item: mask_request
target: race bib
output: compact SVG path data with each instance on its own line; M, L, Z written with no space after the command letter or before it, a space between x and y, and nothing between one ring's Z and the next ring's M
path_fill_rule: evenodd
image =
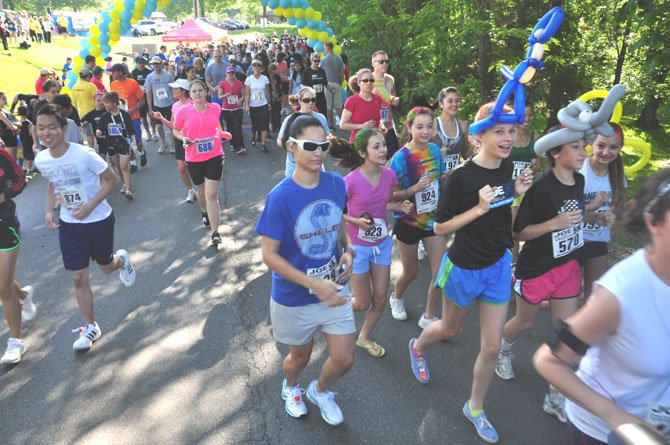
M328 279L335 282L336 276L336 270L337 262L334 255L328 263L316 268L308 268L305 273L312 278L321 279ZM313 290L309 288L309 294L314 294Z
M213 138L207 138L205 139L200 139L195 141L196 151L199 154L203 154L211 152L213 149Z
M559 258L567 255L584 245L582 222L577 225L567 229L552 232L552 245L554 258Z
M108 135L111 136L118 136L122 137L123 135L123 126L119 124L109 124L108 127Z
M519 161L513 161L514 167L512 179L515 179L521 175L526 168L530 168L532 164L531 162Z
M236 105L238 102L238 96L234 95L231 95L227 97L227 103L230 105Z
M253 91L252 99L255 101L261 101L265 100L265 93L262 91L255 91L254 93Z
M389 107L382 107L380 112L381 122L387 122L389 118Z
M660 433L665 436L666 440L670 441L670 406L663 406L653 402L648 404L645 416L645 421L659 429Z
M450 172L457 167L459 163L460 155L458 154L447 154L444 158L447 173Z
M156 97L160 100L165 100L169 97L167 92L165 88L161 88L156 90Z
M62 189L58 189L59 200L61 205L69 209L73 209L85 204L88 200L85 189L81 183L75 184Z
M491 210L492 209L511 204L514 199L514 191L513 182L509 182L502 185L494 187L494 196L489 206Z
M315 84L313 87L316 93L322 93L323 91L323 84Z
M602 226L601 226L595 222L587 222L589 223L584 223L584 230L587 231L598 231L602 229ZM593 213L606 213L607 209L603 207L600 208Z
M434 211L437 207L438 202L439 190L438 181L436 180L431 182L429 186L423 190L415 194L415 200L417 212L419 214L428 213Z
M384 239L388 236L388 230L386 222L383 218L374 218L375 226L365 232L362 228L359 228L358 235L358 239L368 242L377 242Z

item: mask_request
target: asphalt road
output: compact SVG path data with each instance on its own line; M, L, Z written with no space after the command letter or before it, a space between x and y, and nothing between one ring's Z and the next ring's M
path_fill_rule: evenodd
M71 346L77 335L70 332L82 323L69 275L60 261L57 234L43 225L46 182L42 177L31 182L17 201L24 241L16 275L22 285L34 285L38 316L23 329L28 351L18 366L0 368L0 444L61 444L82 443L111 444L222 443L324 444L337 443L402 444L413 443L482 444L460 410L469 393L473 365L480 341L476 312L469 315L461 338L432 347L427 354L432 381L424 387L413 378L407 355L407 341L421 332L416 323L425 303L425 291L430 275L427 264L422 264L420 276L406 292L407 322L394 321L387 307L374 336L388 351L380 360L358 349L354 367L334 388L345 416L345 424L332 428L321 419L317 408L308 403L309 415L299 420L288 417L280 398L282 359L288 349L272 340L269 322L270 273L260 258L259 240L253 230L268 191L283 177L285 154L272 144L269 155L247 144L248 154L240 157L227 150L222 191L222 249L217 252L209 245L209 235L200 222L198 205L183 202L186 194L171 154L156 155L155 144L149 143L149 166L133 175L135 198L132 202L115 193L110 199L116 217L115 248L127 248L137 271L137 282L133 288L125 288L115 274L106 277L94 265L91 278L97 311L95 316L104 334L88 353L74 353ZM499 433L503 444L565 444L565 426L541 410L546 385L532 368L530 358L548 332L549 319L544 313L535 329L516 343L515 381L505 382L495 377L485 409ZM313 359L300 380L304 387L316 376L327 355L322 337L318 337ZM0 345L4 348L8 333L5 322L0 324Z

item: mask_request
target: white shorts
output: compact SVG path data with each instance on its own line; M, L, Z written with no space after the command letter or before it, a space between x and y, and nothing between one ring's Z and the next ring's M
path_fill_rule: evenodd
M303 306L291 307L280 304L270 298L270 312L273 335L276 341L289 345L298 346L306 344L311 341L319 328L326 334L341 335L352 334L356 332L355 322L351 302L335 307L330 307L322 303L314 303Z

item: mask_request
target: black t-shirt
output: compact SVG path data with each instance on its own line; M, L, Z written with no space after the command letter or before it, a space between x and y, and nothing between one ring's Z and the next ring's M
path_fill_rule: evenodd
M113 116L110 112L106 112L101 116L98 125L103 135L98 139L100 146L105 147L127 147L127 139L130 138L133 130L132 122L129 114L123 110L119 110L119 115Z
M525 195L520 207L514 226L514 232L520 232L528 226L541 223L549 220L564 212L584 209L583 195L584 187L584 178L579 172L574 172L575 184L570 186L564 184L557 179L551 169L531 187ZM530 279L538 277L552 269L576 258L579 253L579 248L583 243L583 224L571 228L548 233L534 239L526 241L519 255L514 276L520 279Z
M33 111L28 117L35 125L36 121L36 117L41 109L45 106L49 104L49 102L43 99L38 102ZM73 120L77 126L81 126L81 121L76 108L72 104L72 112L69 118Z
M442 189L434 221L439 223L447 221L458 215L472 209L479 201L479 190L487 184L497 190L488 212L456 231L454 240L448 252L450 260L460 268L472 270L483 269L497 262L513 244L511 229L511 204L514 198L514 189L512 180L513 162L508 159L503 159L498 169L487 169L478 165L470 159L460 167L452 171Z
M131 72L130 77L133 79L142 87L142 91L144 91L144 84L147 77L152 71L148 69L140 70L136 68Z
M93 132L94 134L99 127L99 123L101 118L106 112L106 110L93 109L82 118L82 121L85 121L92 125Z
M317 98L322 97L325 99L325 89L328 84L326 74L324 70L320 68L316 70L310 68L304 69L302 80L302 84L314 88L317 94Z

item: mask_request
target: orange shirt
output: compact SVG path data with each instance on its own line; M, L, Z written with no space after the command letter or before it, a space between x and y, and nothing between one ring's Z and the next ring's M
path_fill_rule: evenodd
M144 97L139 85L134 79L127 79L124 81L112 81L109 89L118 93L121 99L126 101L128 110L136 106L139 101ZM131 114L131 119L140 119L139 108ZM121 105L123 109L122 103Z

